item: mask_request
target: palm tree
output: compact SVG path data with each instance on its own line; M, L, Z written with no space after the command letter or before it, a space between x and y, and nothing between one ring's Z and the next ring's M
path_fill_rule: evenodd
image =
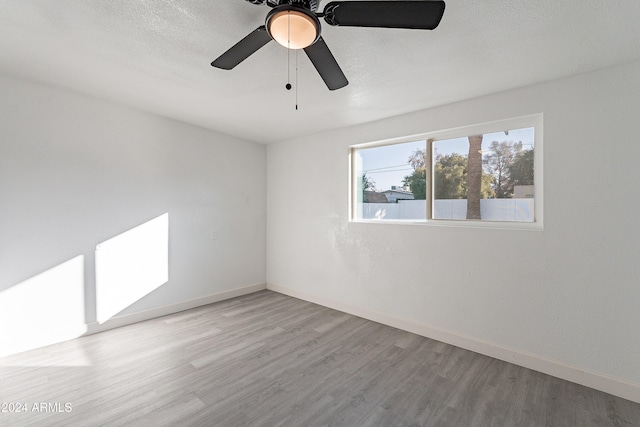
M481 150L483 135L474 135L468 137L469 143L469 151L467 159L467 219L481 219L480 205L482 181L482 152Z

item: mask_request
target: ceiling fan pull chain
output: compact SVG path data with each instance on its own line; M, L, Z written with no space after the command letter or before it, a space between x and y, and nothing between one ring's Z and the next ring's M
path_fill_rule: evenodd
M292 86L290 82L290 60L291 52L290 54L291 49L289 48L290 40L290 17L288 13L288 35L287 62L287 82L285 86L286 89L289 90L293 87Z
M287 41L288 45L287 52L287 90L290 90L290 46L290 15L288 12L288 34Z
M295 84L296 82L295 91L295 100L296 104L295 105L295 109L298 110L298 85L299 87L298 80L298 55L299 49L296 49L295 54Z
M290 50L287 50L287 82L285 86L287 90L290 90L291 89L290 78Z

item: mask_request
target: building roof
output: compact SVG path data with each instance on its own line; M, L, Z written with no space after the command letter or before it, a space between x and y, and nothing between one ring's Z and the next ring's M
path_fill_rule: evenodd
M377 193L379 192L365 190L363 193L363 202L366 203L388 203L388 199L384 193Z

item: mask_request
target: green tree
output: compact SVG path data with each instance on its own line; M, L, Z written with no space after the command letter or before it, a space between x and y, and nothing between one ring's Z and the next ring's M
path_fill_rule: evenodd
M414 169L411 175L405 176L403 180L403 185L408 188L413 194L415 200L426 200L426 194L427 183L426 174L426 149L416 149L409 157L407 162Z
M495 198L495 192L493 188L494 178L492 174L486 173L483 170L481 189L481 198L484 199Z
M513 190L514 182L511 176L512 168L515 161L522 151L522 142L517 143L504 141L503 142L493 141L489 148L489 152L484 159L484 164L486 168L494 177L494 183L493 187L497 198L508 198L513 197Z
M419 200L426 200L426 167L422 167L414 170L412 174L407 176L403 179L403 185L408 188L413 193L414 199Z
M529 149L518 153L513 162L508 168L508 172L513 185L534 185L534 149Z
M434 167L434 199L467 199L467 156L456 153L445 155L437 155ZM492 187L493 179L493 175L483 172L481 180L481 198L490 198L494 197L494 192Z
M434 199L465 199L467 195L467 186L466 182L467 166L467 161L466 157L457 153L445 155L437 155L434 170Z

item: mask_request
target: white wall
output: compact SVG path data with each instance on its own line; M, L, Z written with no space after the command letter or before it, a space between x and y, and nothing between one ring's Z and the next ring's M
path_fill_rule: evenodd
M267 287L399 325L529 366L640 401L640 285L640 222L638 218L637 186L640 181L640 63L628 65L510 91L368 124L275 144L268 147ZM544 113L544 231L534 231L358 223L348 222L348 145L527 115Z
M58 273L80 265L80 287L84 292L84 320L89 324L96 320L95 283L95 245L168 213L168 281L141 299L131 303L120 315L139 313L256 285L264 287L265 271L266 150L263 146L55 88L0 76L0 302L21 285L28 290L17 312L41 313L44 309L32 310L45 293L37 291L38 286L54 286L46 277L62 277ZM20 328L20 319L0 319L7 329ZM43 327L56 316L53 312L35 322ZM22 335L35 332L27 329Z

